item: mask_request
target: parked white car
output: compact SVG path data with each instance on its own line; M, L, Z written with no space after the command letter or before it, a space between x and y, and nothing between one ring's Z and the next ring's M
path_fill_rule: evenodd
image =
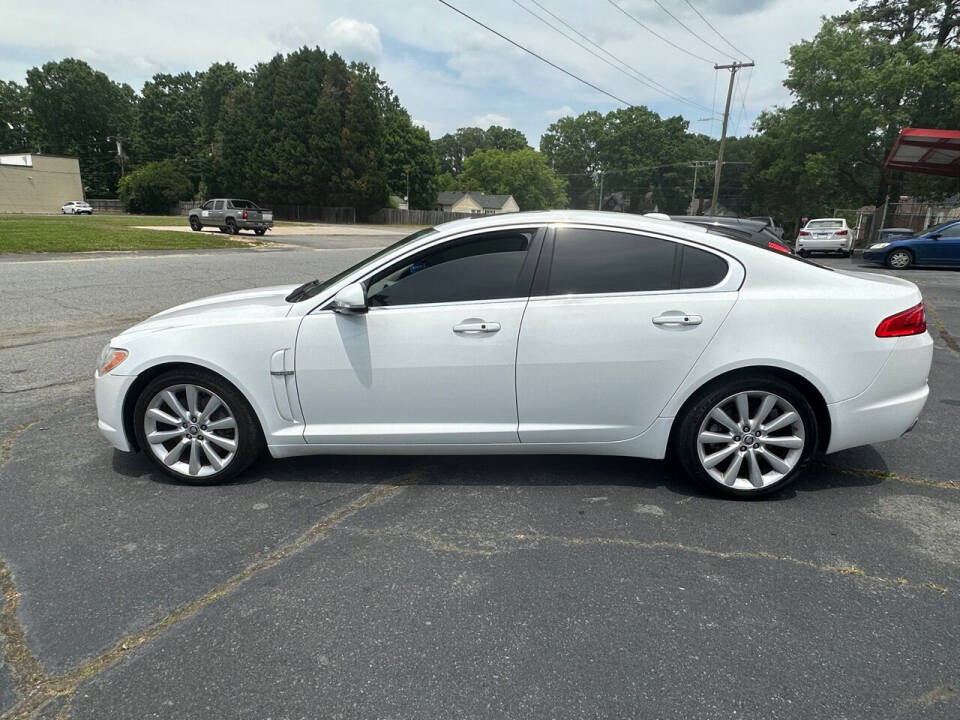
M799 255L806 256L813 252L836 253L846 257L851 254L853 235L845 219L841 218L820 218L811 220L799 231L795 249Z
M117 336L103 350L95 383L100 432L120 451L142 450L165 473L185 483L219 483L242 472L266 448L274 458L328 453L387 454L578 453L676 459L690 476L712 490L736 496L774 492L793 480L813 455L896 438L912 427L925 403L932 350L919 289L906 280L868 273L836 271L680 223L622 214L568 211L509 214L458 221L415 233L330 279L212 296L163 311Z
M62 214L82 214L93 215L93 209L91 205L84 201L70 201L63 205L61 209Z

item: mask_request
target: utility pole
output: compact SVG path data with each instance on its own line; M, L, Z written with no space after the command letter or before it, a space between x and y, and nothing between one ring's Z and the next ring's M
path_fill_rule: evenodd
M410 208L410 186L409 171L410 169L408 165L405 169L406 181L406 195L405 199L407 204L407 210L411 209Z
M599 190L597 210L602 210L603 188L603 172L601 169L598 174L599 174Z
M716 165L713 192L710 210L710 215L715 216L718 198L720 179L723 162L723 156L731 102L735 76L739 69L747 67L754 67L755 63L751 61L747 63L736 62L726 65L715 65L715 70L726 69L730 70L730 77L723 118L721 137Z
M123 177L125 173L123 147L122 142L127 139L120 136L108 136L106 140L114 140L116 144L117 154L120 162L121 170L121 177Z

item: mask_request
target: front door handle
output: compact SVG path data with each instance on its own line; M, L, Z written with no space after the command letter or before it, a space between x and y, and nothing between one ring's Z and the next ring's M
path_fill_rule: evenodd
M501 325L497 322L493 322L472 318L463 321L452 328L454 332L460 334L472 334L493 333L497 332L501 329Z
M672 311L652 318L652 322L657 325L698 325L702 323L702 317L698 315L687 314L676 311Z

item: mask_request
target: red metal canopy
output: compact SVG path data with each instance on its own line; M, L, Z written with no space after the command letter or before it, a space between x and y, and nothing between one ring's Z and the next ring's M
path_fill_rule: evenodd
M960 176L960 130L950 130L911 128L903 128L885 162L885 168L921 173L950 176Z

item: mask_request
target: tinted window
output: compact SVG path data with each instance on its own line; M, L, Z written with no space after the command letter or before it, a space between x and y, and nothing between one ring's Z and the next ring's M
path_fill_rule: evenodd
M518 280L535 230L512 230L496 233L488 233L451 242L419 254L387 269L372 278L367 287L368 303L372 306L390 306L427 303L464 302L526 296L528 288L518 288Z
M727 274L728 267L726 262L714 254L688 246L683 246L679 282L679 288L686 289L710 287L719 284Z
M229 202L232 207L238 209L257 209L257 206L253 203L251 201L238 199L233 199L229 201Z
M678 244L639 235L598 230L559 228L556 233L553 257L547 292L552 295L667 290L672 289Z
M960 237L960 224L958 224L944 229L940 231L942 237L948 238Z
M215 203L214 209L216 210L220 210L224 209L224 201L222 200L216 200Z
M213 201L211 200L212 201L208 201L202 205L202 209L207 210L213 209Z

